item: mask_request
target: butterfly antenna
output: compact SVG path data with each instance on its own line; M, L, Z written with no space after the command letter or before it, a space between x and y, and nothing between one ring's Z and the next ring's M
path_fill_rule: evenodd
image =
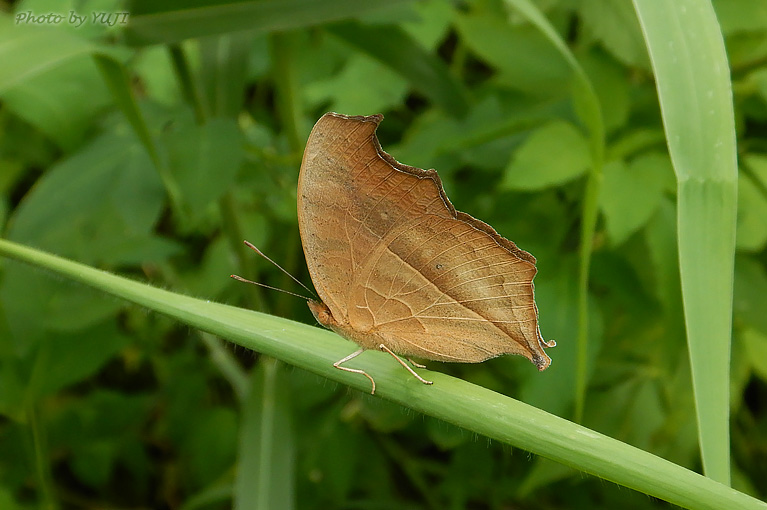
M308 300L312 299L300 294L264 284L262 283L249 280L237 275L232 274L230 277L236 280L243 282L252 284L273 290L285 293L297 297Z
M316 294L300 281L286 270L266 255L254 245L246 240L245 239L244 243L262 257L279 269L299 285L312 295L316 297ZM231 276L240 281L244 281L248 283L252 283L264 287L282 291L306 299L310 299L303 296L290 292L279 289L255 282L249 281L235 275Z

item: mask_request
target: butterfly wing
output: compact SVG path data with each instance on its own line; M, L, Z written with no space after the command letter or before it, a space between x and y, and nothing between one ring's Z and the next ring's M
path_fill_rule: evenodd
M532 263L511 254L488 234L461 220L430 215L424 216L392 232L366 262L352 291L349 321L354 330L374 330L384 343L397 353L434 360L458 362L479 362L504 354L517 354L525 356L543 370L551 361L543 350L545 344L539 334L532 282L536 269Z
M361 230L365 209L364 182L359 181L360 174L365 177L368 166L375 163L376 155L372 140L382 116L362 117L348 117L330 113L318 120L309 136L303 158L298 183L297 197L299 230L309 272L318 295L339 322L348 317L347 305L348 297L355 274L361 263L362 253L370 252L380 239Z
M488 225L454 209L443 190L440 179L434 170L423 170L398 163L381 149L374 132L382 117L349 117L328 113L319 120L307 143L298 189L299 225L310 274L318 293L340 327L333 328L367 348L383 343L397 353L444 361L476 362L507 353L522 354L543 370L550 362L539 332L532 280L536 272L534 258L500 235Z

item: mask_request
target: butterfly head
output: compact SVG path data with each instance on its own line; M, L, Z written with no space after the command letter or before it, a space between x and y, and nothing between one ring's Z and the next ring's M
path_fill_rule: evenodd
M308 305L316 320L323 326L331 330L336 323L336 322L330 310L324 302L317 300L308 300Z

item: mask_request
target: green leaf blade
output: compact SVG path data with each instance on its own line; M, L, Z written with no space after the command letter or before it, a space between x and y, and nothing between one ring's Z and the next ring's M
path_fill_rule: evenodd
M258 1L224 2L216 1L200 2L194 8L185 5L169 6L152 2L133 2L130 26L126 34L129 43L135 45L149 45L161 43L176 43L186 39L240 31L273 32L316 26L321 24L365 15L382 8L382 3L373 0L264 0ZM409 2L413 0L391 0L386 5Z
M243 422L240 428L241 433L234 508L238 510L289 510L295 507L294 499L295 495L294 485L295 467L294 438L292 430L289 386L285 380L285 374L275 359L263 358L252 374L249 392L244 404Z
M368 352L356 359L356 367L376 375L379 396L478 433L657 497L686 508L718 510L725 508L767 510L767 504L649 453L490 390L437 372L428 374L435 384L428 387L413 378L384 352ZM332 363L348 353L351 343L330 332L268 315L176 294L0 239L0 254L42 267L66 277L172 317L182 322L228 339L238 344L366 392L370 382L363 376L335 369Z
M678 193L679 253L685 314L696 401L701 451L705 474L728 485L730 478L729 429L729 367L731 338L733 270L737 200L737 176L735 130L729 69L721 33L711 3L704 1L690 0L668 3L634 0L653 66L669 150L677 177Z

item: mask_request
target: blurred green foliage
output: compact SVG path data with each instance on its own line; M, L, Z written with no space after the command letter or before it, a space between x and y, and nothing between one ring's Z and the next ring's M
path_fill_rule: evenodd
M438 169L454 206L486 221L538 258L537 297L543 336L558 340L551 368L540 375L521 358L505 357L478 365L430 365L568 418L573 411L577 324L578 243L585 176L590 163L587 137L574 104L572 70L538 29L500 1L374 1L139 2L129 5L107 0L52 4L41 0L15 3L0 18L0 213L3 237L199 297L245 306L312 323L304 301L231 282L229 273L294 290L288 278L241 247L246 238L308 283L296 226L295 191L303 141L321 113L386 114L378 134L384 149L406 164ZM656 508L659 502L542 459L532 458L408 410L222 344L161 317L5 259L0 282L0 508L230 508L255 508L267 484L243 478L242 448L252 445L276 467L268 488L283 508ZM583 420L586 426L696 470L700 466L677 261L674 181L645 43L630 2L541 0L536 3L571 48L594 85L601 104L607 144L590 281L589 383ZM727 45L734 88L740 164L731 396L734 487L767 498L767 209L767 12L758 1L714 1ZM280 388L273 431L258 429L259 398L269 384ZM59 24L20 22L21 13L65 15ZM129 12L129 25L103 23L93 13ZM120 70L127 73L133 95L119 95ZM78 29L70 21L70 11L89 17Z

